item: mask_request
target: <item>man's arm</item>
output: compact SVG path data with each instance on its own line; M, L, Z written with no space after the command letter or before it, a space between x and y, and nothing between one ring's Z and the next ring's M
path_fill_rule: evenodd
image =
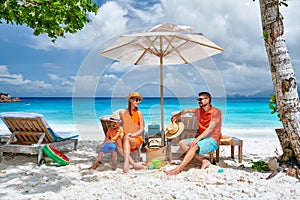
M195 139L197 142L204 138L212 132L216 126L217 126L218 122L212 121L209 123L209 125L206 130L202 133Z
M173 122L179 117L184 114L189 113L195 113L195 112L197 108L187 108L189 109L184 109L171 117L171 121Z

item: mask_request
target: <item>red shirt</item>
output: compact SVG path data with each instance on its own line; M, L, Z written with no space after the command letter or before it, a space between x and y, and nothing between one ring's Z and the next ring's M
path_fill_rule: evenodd
M200 134L204 132L208 127L211 121L213 121L217 123L212 132L208 134L208 136L214 138L219 144L219 141L221 137L221 130L222 120L221 111L218 109L212 106L211 106L209 110L205 112L203 108L197 108L195 111L196 116L198 120L198 123Z

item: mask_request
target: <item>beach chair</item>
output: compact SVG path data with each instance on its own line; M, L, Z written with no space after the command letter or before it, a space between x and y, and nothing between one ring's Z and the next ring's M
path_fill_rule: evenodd
M43 147L47 144L57 148L63 145L70 144L74 144L74 151L77 147L79 135L75 133L65 132L58 133L53 131L50 127L45 118L42 114L23 112L6 112L0 114L0 117L6 125L12 134L6 144L0 146L0 155L2 159L3 152L20 153L38 154L38 165L40 165L43 158Z
M179 151L179 147L178 144L181 140L189 138L196 138L199 133L198 132L198 122L196 116L192 113L188 113L181 115L181 117L177 120L180 121L184 124L184 129L182 133L178 136L177 137L172 139L168 139L169 159L172 160L172 156L174 152L176 154L181 153L185 153ZM207 154L209 154L209 158L210 162L213 162L214 156L214 152L211 152Z
M107 132L109 127L109 122L110 124L109 118L112 116L103 116L98 120L100 120L104 134L106 135ZM138 154L136 155L137 159L135 160L140 161L141 156L140 153L140 147L139 149L133 152L130 153L134 153ZM116 113L120 115L121 113L124 109L120 109L113 112ZM97 147L97 149L100 149L102 145L103 145L105 141L102 144Z
M177 148L175 153L178 153L178 142L183 139L197 137L198 133L198 124L196 116L192 113L186 113L180 117L179 121L183 122L185 127L183 132L177 137L171 140L169 149L170 153L170 160L172 160L172 155L174 151L172 151L172 146L176 148L177 145ZM222 135L220 140L219 149L213 152L209 152L209 159L211 163L219 162L220 158L220 150L221 146L230 146L231 148L231 158L234 159L235 146L238 146L238 162L241 163L242 161L242 154L243 140L240 139L235 137L228 136ZM214 161L214 155L216 155L216 159Z

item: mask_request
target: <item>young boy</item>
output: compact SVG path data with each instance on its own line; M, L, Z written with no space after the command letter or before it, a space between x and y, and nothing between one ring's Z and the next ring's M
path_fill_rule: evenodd
M98 165L99 161L101 164L101 160L104 154L109 152L112 151L112 170L115 170L117 167L117 149L116 140L123 137L124 135L123 129L120 125L121 120L120 119L118 116L114 115L113 115L108 119L110 122L108 126L110 126L109 127L106 134L105 142L99 151L99 153L93 165L87 169L96 169Z

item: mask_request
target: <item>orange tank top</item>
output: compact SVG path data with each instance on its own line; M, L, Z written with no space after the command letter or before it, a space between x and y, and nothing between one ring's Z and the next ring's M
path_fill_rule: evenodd
M140 125L139 115L137 110L133 111L131 111L132 116L131 117L131 118L135 124Z
M126 134L130 132L136 132L140 127L140 123L138 111L132 111L132 115L131 117L128 110L125 110L122 115L122 119L123 121L122 123L123 129L125 133Z

